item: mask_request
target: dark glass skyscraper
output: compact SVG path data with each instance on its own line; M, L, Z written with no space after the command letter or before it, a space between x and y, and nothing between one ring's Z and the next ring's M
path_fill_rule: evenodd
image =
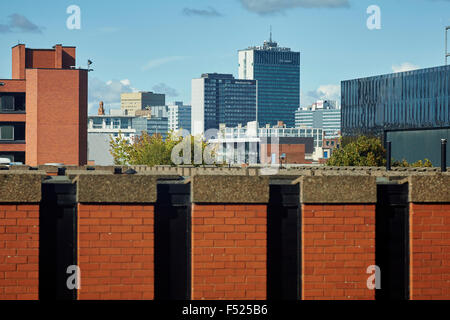
M192 133L199 134L209 129L218 129L220 124L226 124L226 126L232 127L252 121L256 121L256 94L257 90L256 81L252 80L240 80L236 79L230 74L224 74L211 73L207 74L203 74L201 78L192 80Z
M385 130L450 127L450 66L437 67L351 80L341 82L342 132L344 136L369 135L381 136Z
M295 121L295 111L299 108L300 102L300 52L294 52L289 48L278 47L277 42L270 41L265 41L263 46L253 47L239 51L239 79L250 79L258 81L258 122L261 127L267 124L275 125L280 120L284 122L288 127L294 127Z

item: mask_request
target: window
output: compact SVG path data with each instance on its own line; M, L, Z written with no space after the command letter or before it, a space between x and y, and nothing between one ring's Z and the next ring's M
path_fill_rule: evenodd
M122 118L121 124L120 128L121 126L121 129L128 129L128 123L129 123L128 119L124 118Z
M101 129L102 127L102 118L93 118L93 128L96 129Z
M1 126L0 129L0 140L14 140L14 127L12 126Z
M113 119L113 128L115 129L119 129L120 127L120 119Z
M0 97L0 110L3 111L13 111L14 109L14 96L6 95Z
M20 113L25 112L25 93L14 93L7 92L3 93L0 93L0 112L7 113L13 113L18 112Z

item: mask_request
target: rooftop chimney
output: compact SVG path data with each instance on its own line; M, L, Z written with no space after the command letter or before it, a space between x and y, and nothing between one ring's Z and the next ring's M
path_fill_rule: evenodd
M98 115L105 115L104 105L103 101L100 101L98 111Z

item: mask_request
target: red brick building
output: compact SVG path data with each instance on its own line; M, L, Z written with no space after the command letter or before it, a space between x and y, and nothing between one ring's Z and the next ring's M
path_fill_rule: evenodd
M0 79L0 158L7 158L15 162L21 162L34 166L49 163L63 163L67 165L83 165L87 163L87 92L88 82L87 69L75 69L76 53L76 48L63 46L59 44L50 49L34 49L26 48L24 44L18 44L12 48L12 79Z
M278 143L279 147L278 153L280 157L284 154L284 159L273 159L276 161L282 161L282 164L306 164L311 162L305 159L306 155L311 155L314 150L314 139L311 137L280 137L273 143ZM271 143L271 139L268 139L268 141L261 141L261 154L266 154L267 158L270 162L270 160L274 151L271 146L268 146L267 143Z

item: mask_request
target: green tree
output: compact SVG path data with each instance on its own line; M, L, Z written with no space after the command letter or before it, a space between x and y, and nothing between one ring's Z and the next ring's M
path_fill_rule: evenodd
M132 147L130 143L123 137L120 131L117 137L113 137L111 134L110 141L110 152L113 157L115 166L116 165L125 165L129 163L130 159L130 154L132 151Z
M141 136L138 136L131 142L126 139L119 133L118 137L111 137L110 142L110 152L116 165L145 165L149 166L162 165L173 165L172 159L171 159L173 148L183 141L183 137L180 136L173 132L169 132L165 140L160 134L155 134L151 136L146 132L142 132ZM198 137L196 138L190 136L191 143L190 154L190 163L194 165L195 145L201 150L202 155L207 145L205 142ZM202 164L204 164L204 160L202 156Z
M418 161L413 163L409 163L404 159L401 160L403 161L397 161L397 160L392 162L392 166L395 167L433 167L433 166L430 160L426 158L426 159L423 160L425 161L419 160Z
M355 140L347 143L346 145L339 149L335 149L331 157L327 162L327 166L384 166L386 162L385 157L386 152L379 138L371 138L364 136L360 136Z

